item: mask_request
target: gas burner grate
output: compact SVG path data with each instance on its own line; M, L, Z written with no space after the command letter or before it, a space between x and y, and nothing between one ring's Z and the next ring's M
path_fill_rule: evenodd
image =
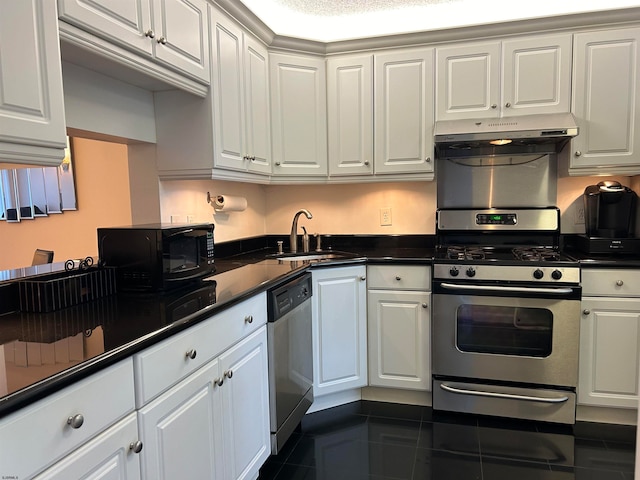
M513 251L514 257L519 260L526 261L560 261L560 253L552 248L546 247L521 247L519 248L514 248Z
M484 250L480 247L451 246L447 247L447 258L451 260L483 260L486 256Z

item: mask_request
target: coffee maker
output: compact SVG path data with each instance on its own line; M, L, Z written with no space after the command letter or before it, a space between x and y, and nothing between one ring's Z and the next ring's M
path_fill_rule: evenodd
M637 195L633 190L615 181L602 181L597 184L586 187L583 196L586 234L579 241L579 248L587 253L640 253L640 238L635 238L634 233L636 213Z

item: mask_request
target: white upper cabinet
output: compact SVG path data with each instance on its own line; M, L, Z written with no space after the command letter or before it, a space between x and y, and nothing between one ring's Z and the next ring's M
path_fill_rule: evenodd
M353 175L372 175L373 168L373 54L351 56L331 57L327 60L327 77L329 172L330 176Z
M574 85L572 111L577 119L580 130L579 134L572 142L569 173L573 175L588 175L612 173L626 175L640 174L640 162L636 140L640 140L640 97L637 92L640 82L640 54L639 50L640 28L625 29L587 32L575 35Z
M375 101L375 162L374 169L377 174L410 173L427 173L432 175L434 170L433 154L434 150L433 134L434 114L433 99L434 95L433 74L434 48L429 48L399 50L375 55L375 72L374 79Z
M58 37L56 4L48 0L23 0L16 2L0 2L0 162L28 164L46 166L58 166L63 158L66 144L66 133L60 52Z
M233 21L212 9L211 19L212 47L213 94L215 167L264 174L271 174L271 158L268 55L266 47L247 34Z
M437 49L436 114L437 120L502 117L518 115L568 112L570 107L572 47L570 34L528 36L499 42L478 42L452 45Z
M294 55L275 53L270 53L270 70L272 117L273 159L274 163L273 174L277 176L321 176L326 177L328 173L327 158L327 133L326 68L324 58L307 55Z
M210 79L209 60L209 48L207 24L207 0L104 0L98 3L90 0L58 0L60 20L103 38L108 42L119 45L142 56L151 58L158 62L202 83L208 84Z

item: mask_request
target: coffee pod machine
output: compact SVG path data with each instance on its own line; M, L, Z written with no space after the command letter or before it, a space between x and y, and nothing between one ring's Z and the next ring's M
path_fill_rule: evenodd
M635 237L635 227L637 200L637 194L629 188L615 181L602 181L597 184L586 187L583 195L585 222L585 235L578 238L578 248L586 253L598 254L613 253L629 253L636 254L640 253L640 238Z

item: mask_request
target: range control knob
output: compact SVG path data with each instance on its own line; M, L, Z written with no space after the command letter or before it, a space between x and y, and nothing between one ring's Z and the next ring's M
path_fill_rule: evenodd
M475 269L473 267L469 267L466 271L466 275L469 277L474 277L476 273Z
M551 274L551 275L554 280L558 280L562 278L562 272L556 269Z
M450 276L455 277L456 277L459 275L459 271L457 267L453 266L449 271Z
M533 277L536 279L542 279L544 275L544 273L542 270L538 269L536 269L533 273Z

